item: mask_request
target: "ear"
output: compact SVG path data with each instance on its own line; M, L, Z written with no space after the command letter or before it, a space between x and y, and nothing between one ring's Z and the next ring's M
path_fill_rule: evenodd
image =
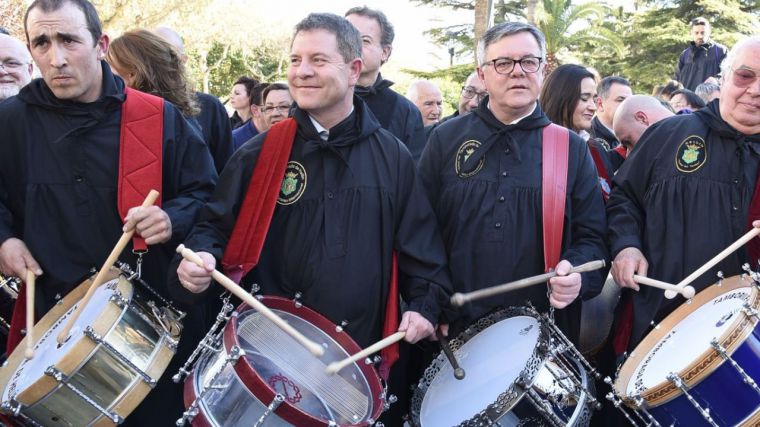
M249 106L252 117L258 118L262 116L262 113L260 107L254 104Z
M484 76L484 72L483 70L480 66L476 69L479 80L485 85Z
M355 86L357 83L361 74L363 67L363 62L361 58L356 58L347 64L349 73L348 80L349 86Z
M388 60L392 52L392 47L391 45L387 45L382 47L382 51L381 64L385 64Z
M634 114L634 120L637 122L644 124L644 125L649 127L650 123L647 116L644 112L640 111L636 111Z
M598 112L604 112L603 101L601 97L597 97L594 101L597 107Z
M96 43L97 55L98 60L102 60L105 59L108 48L110 44L110 40L108 35L104 33L100 37Z

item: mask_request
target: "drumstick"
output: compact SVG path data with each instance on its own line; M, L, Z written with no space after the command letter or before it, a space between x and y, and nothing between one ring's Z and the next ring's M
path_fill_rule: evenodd
M670 290L677 293L682 294L684 298L689 299L693 298L695 294L695 289L691 286L678 287L678 286L661 281L649 278L645 276L634 275L633 278L637 283L665 290Z
M59 334L57 340L59 345L64 343L68 336L71 328L97 289L105 280L106 275L111 266L115 263L118 258L131 239L136 229L132 228L131 230L124 232L99 271L96 276L85 295L80 302L73 314ZM160 194L155 190L151 190L141 206L143 208L153 205Z
M440 330L436 329L436 335L442 349L449 362L454 370L454 376L457 380L461 380L465 378L465 372L463 368L461 368L451 348L450 347L447 339Z
M259 312L281 329L297 341L316 357L321 357L324 353L323 347L307 338L262 303L252 295L218 270L213 270L212 275L213 279L255 310ZM197 265L204 269L204 262L200 256L196 253L182 244L175 249L179 253L187 260Z
M326 368L326 373L331 375L336 373L347 366L371 355L401 340L405 337L406 333L405 331L398 331L360 351L349 357L340 361L330 363Z
M736 241L713 258L708 261L701 267L674 286L683 287L692 282L697 278L745 244L760 233L760 228L753 227L753 228ZM672 290L665 291L665 298L671 299L676 296L676 292Z
M467 293L455 293L450 300L452 305L457 306L462 306L467 302L488 297L545 282L551 278L558 275L554 270L547 273L511 282L482 289ZM586 272L603 268L606 264L604 260L595 260L572 268L568 274Z
M26 346L25 355L26 359L32 359L34 356L34 337L33 333L34 321L34 308L35 284L36 276L31 270L27 270L26 285Z

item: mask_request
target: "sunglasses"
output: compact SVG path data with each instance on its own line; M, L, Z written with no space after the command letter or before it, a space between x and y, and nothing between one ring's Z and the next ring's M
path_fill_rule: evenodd
M754 70L743 68L735 69L731 66L732 74L732 80L734 85L741 88L745 88L753 84L758 78L757 74Z

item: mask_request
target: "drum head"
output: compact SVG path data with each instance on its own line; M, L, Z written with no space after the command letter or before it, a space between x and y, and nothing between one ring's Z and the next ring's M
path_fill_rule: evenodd
M718 365L722 360L709 344L714 338L731 352L747 333L752 332L753 324L742 311L744 303L757 304L757 291L750 279L737 276L724 280L720 286L712 285L701 292L689 303L683 304L668 316L652 331L648 334L622 366L614 387L621 396L634 397L640 394L653 406L663 403L677 395L676 390L667 379L668 374L676 373L690 385L695 385Z
M514 382L532 362L536 360L535 354L541 333L541 325L538 319L527 315L518 315L500 320L478 332L454 351L457 360L466 373L464 380L455 379L452 368L448 361L439 357L426 373L426 378L431 370L438 370L426 390L419 412L420 426L429 427L457 425L474 417L492 403L500 400L500 396L511 389Z

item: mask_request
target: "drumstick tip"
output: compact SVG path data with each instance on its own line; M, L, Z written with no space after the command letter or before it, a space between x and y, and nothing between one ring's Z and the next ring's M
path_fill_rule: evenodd
M695 290L691 285L684 287L681 293L686 299L692 299L695 295L696 294Z
M325 368L325 372L329 375L333 375L337 373L341 368L337 362L332 362Z
M32 348L27 348L25 351L24 355L27 360L31 360L34 356L34 349Z
M185 248L184 244L179 244L176 249L176 252L182 254Z
M461 293L454 293L450 299L451 304L455 306L459 307L465 304L466 300L465 296Z
M454 376L457 380L461 380L465 378L465 371L460 367L461 368L456 368L454 371Z

